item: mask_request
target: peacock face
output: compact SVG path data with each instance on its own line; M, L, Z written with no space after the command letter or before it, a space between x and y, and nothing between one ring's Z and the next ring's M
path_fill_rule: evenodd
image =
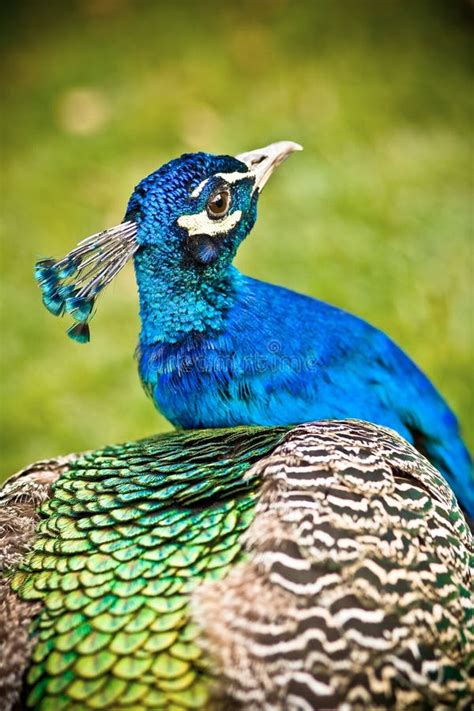
M133 255L145 279L151 275L165 283L196 284L196 278L205 281L218 280L232 260L238 247L255 223L258 197L275 168L291 153L302 148L297 143L281 141L262 148L235 156L219 156L206 153L186 154L166 164L140 182L131 196L124 220L121 224L86 238L61 260L43 259L36 264L35 275L42 289L44 305L55 315L70 313L75 322L67 333L81 343L89 340L88 322L92 316L97 297Z
M276 166L291 152L300 148L295 143L280 142L259 150L235 156L218 156L205 153L187 154L168 163L139 183L130 200L125 219L137 223L137 242L140 248L146 249L152 246L157 269L169 265L175 268L193 268L204 269L219 262L224 266L231 261L239 245L251 230L256 219L258 197L266 182Z
M125 219L134 221L137 225L138 257L141 250L152 250L157 270L171 266L175 268L204 268L231 254L255 223L258 192L255 188L255 176L241 160L228 156L216 156L204 153L185 155L167 164L140 182L130 200Z

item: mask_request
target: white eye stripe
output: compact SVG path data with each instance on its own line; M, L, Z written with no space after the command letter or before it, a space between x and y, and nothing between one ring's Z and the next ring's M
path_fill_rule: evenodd
M229 173L219 173L211 176L203 180L190 194L190 198L197 198L201 193L208 181L215 178L219 178L226 182L227 184L232 185L246 178L253 177L248 173L236 172Z
M210 219L205 209L201 212L196 214L184 215L178 218L177 222L179 226L185 228L190 236L201 234L213 236L225 233L231 230L238 223L242 216L242 211L237 210L229 214L224 218L218 221Z

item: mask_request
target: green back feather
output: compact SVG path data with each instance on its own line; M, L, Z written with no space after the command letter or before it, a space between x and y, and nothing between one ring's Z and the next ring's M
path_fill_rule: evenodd
M276 446L288 428L252 428L175 433L93 452L75 460L54 486L53 496L42 510L42 519L33 549L12 582L22 599L41 601L44 606L34 626L38 636L28 677L28 706L42 711L112 707L131 709L179 709L200 708L206 702L210 682L205 659L197 642L199 631L190 621L188 606L190 592L202 581L222 576L230 566L243 558L240 537L252 520L259 482L255 477L244 478L250 467Z

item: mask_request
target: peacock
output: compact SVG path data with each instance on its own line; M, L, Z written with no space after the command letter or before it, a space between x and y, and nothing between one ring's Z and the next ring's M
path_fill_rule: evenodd
M456 417L425 375L385 334L358 318L322 301L244 276L231 264L238 248L256 222L258 198L276 166L302 146L288 140L234 156L203 153L186 154L166 164L140 182L130 198L123 223L85 239L62 260L44 259L37 263L36 272L46 306L54 315L71 314L75 323L67 332L80 343L89 340L89 320L93 315L97 296L133 256L140 304L141 329L137 353L141 381L157 408L178 428L208 428L244 426L287 426L315 420L357 418L394 429L426 456L444 476L453 489L464 511L474 519L474 481L470 457L461 439Z
M134 261L140 304L139 373L146 391L177 430L163 435L32 464L8 481L0 494L1 566L0 609L3 649L0 665L0 697L6 709L32 708L40 711L220 709L224 711L306 711L312 709L469 709L473 703L474 639L472 582L473 536L462 511L474 513L472 472L455 417L431 383L391 340L363 321L323 302L245 277L231 265L238 246L254 226L259 195L276 166L301 146L285 141L233 157L202 153L181 155L143 180L134 190L122 224L84 240L64 258L40 260L35 269L46 307L57 316L68 312L75 320L68 334L86 343L97 297L132 256Z
M294 426L245 426L172 432L143 440L32 464L7 482L0 494L1 563L3 578L0 587L0 708L44 711L220 709L224 711L305 711L313 709L471 709L474 700L473 539L456 499L445 480L423 456L393 430L357 420L325 420Z

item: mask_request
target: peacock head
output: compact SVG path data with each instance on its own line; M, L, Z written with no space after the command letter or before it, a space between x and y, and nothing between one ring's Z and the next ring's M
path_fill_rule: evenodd
M145 263L146 269L171 280L171 275L182 275L184 283L215 279L230 265L239 245L252 229L256 219L258 197L276 167L293 152L303 148L291 141L281 141L259 149L240 154L234 157L202 153L186 154L164 165L139 183L131 196L123 223L86 238L61 260L43 259L36 263L35 275L41 287L45 306L55 315L70 314L74 321L67 335L80 342L87 342L89 338L89 323L98 296L132 256Z

